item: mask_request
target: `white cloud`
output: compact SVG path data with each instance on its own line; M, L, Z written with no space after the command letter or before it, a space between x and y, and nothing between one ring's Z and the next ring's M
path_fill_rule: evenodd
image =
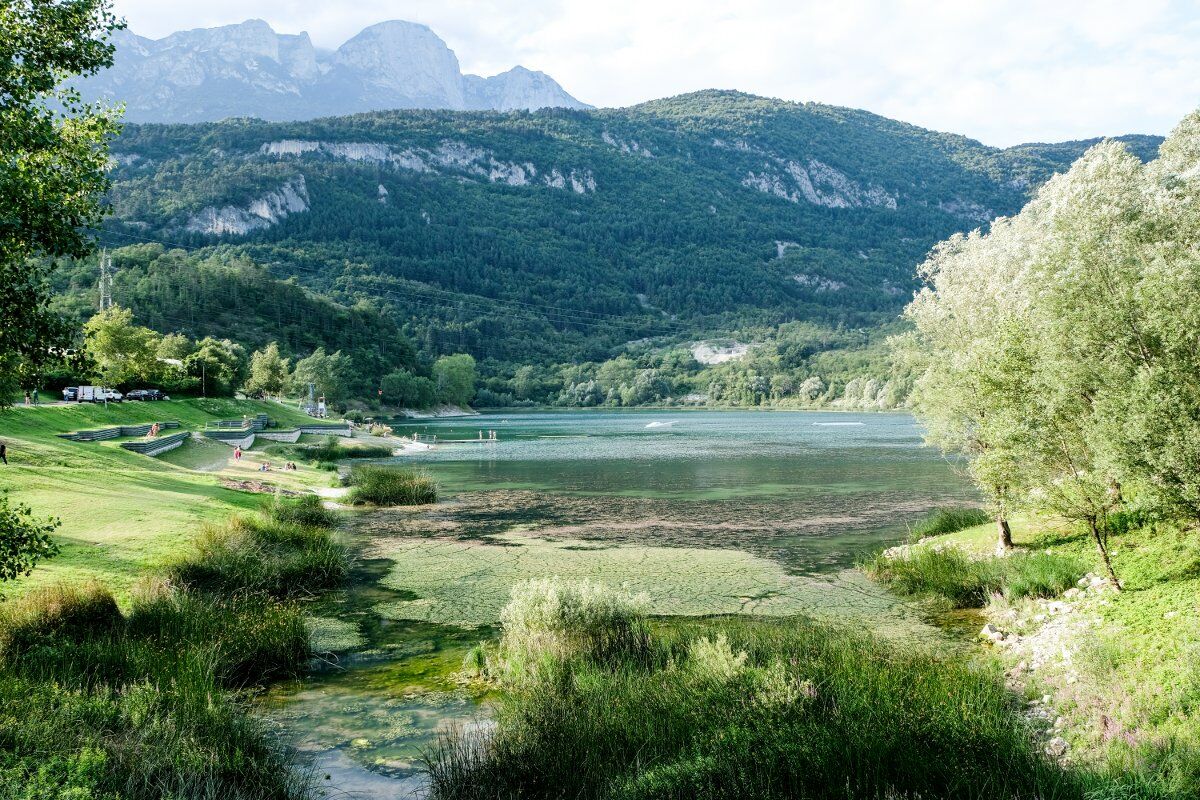
M928 127L962 133L996 145L1136 132L1164 132L1200 102L1200 11L1188 0L1141 0L1133 10L1126 0L1007 0L743 0L736 4L709 0L441 0L305 2L298 0L208 0L203 4L137 0L118 0L117 6L137 33L158 37L180 28L203 27L261 16L282 32L308 31L318 46L333 48L368 24L386 19L407 19L428 24L456 51L465 70L490 75L518 63L548 72L577 97L597 105L625 105L703 88L734 88L762 95L859 107Z

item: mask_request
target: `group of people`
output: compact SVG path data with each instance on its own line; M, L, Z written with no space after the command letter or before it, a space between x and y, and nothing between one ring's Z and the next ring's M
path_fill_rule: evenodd
M39 405L40 403L38 391L35 387L31 392L27 390L24 394L24 406Z
M289 461L284 464L282 469L285 471L294 471L298 469L294 462ZM259 471L264 472L271 471L272 467L270 461L265 461L259 466Z

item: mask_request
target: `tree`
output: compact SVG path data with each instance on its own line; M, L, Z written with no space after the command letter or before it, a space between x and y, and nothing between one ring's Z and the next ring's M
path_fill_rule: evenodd
M84 326L85 348L95 364L99 379L110 386L153 380L160 371L157 357L160 345L160 335L148 328L134 324L131 310L114 306L93 316Z
M403 408L422 409L433 405L437 398L436 386L431 379L421 376L417 376L407 370L397 370L382 378L383 399L389 404Z
M250 360L249 375L245 385L245 392L251 396L273 395L281 395L289 381L289 360L281 357L277 342L272 342L264 348L253 353Z
M160 340L157 355L160 360L176 361L183 362L194 350L194 344L187 336L181 333L171 333L163 336Z
M0 494L0 582L14 579L22 575L28 575L39 561L58 555L59 547L50 537L59 524L59 520L52 518L42 521L35 519L30 508L21 504L11 506L7 495Z
M202 394L206 396L232 396L236 388L245 382L247 371L247 361L244 347L227 339L218 340L212 337L207 337L197 343L194 351L185 359L184 366L188 375L199 380Z
M112 14L110 0L64 0L54 3L37 0L11 0L0 6L0 409L7 404L20 363L29 363L35 368L70 343L69 329L50 309L46 279L58 256L83 257L93 246L85 231L99 222L108 185L108 143L117 131L115 111L96 105L87 105L62 81L71 75L88 75L112 64L113 48L106 39L120 24Z
M323 347L318 347L311 355L297 362L294 371L294 382L301 391L306 394L309 384L315 384L317 395L325 397L327 402L333 402L343 399L350 376L351 365L349 360L340 350L328 355Z
M477 376L475 359L467 353L440 357L433 365L433 379L436 386L439 400L448 404L463 406L469 405L474 396Z

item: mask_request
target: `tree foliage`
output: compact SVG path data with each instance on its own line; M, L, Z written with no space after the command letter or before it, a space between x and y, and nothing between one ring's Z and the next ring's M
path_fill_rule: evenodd
M6 404L21 362L36 366L51 359L57 349L70 344L67 329L50 309L47 277L55 257L85 255L92 246L85 229L99 224L103 209L102 198L107 188L108 143L118 130L114 110L83 103L76 92L62 85L65 77L91 74L111 64L113 51L107 37L119 25L107 0L64 0L57 2L14 0L0 5L0 384L0 405Z
M38 562L58 554L59 548L50 536L60 523L54 518L43 520L35 519L30 508L22 504L10 504L7 494L0 494L0 582L14 579L20 576L29 574Z
M1165 142L1159 160L1144 164L1117 141L1094 146L1065 174L1052 179L1016 217L995 222L990 232L956 236L936 248L921 270L928 284L905 312L917 330L899 349L921 370L913 397L933 442L967 457L971 474L1002 516L1015 506L1033 507L1088 527L1108 565L1106 542L1109 515L1126 505L1200 520L1200 353L1195 344L1200 333L1200 173L1200 115L1188 116Z
M132 312L127 309L114 306L95 315L84 326L85 348L96 365L97 375L104 384L114 386L135 382L154 380L160 372L158 358L161 341L160 335L153 330L134 324Z

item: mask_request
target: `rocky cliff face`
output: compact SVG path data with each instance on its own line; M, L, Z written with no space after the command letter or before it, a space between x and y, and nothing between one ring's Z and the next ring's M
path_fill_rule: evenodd
M156 41L123 30L114 36L117 52L113 68L78 83L85 98L125 102L128 122L201 122L236 116L251 116L274 121L307 119L323 116L398 108L509 110L554 107L586 108L546 74L519 67L490 78L462 74L455 53L428 27L399 20L369 26L332 53L317 52L307 34L278 35L265 21L251 20L242 24L180 32Z

